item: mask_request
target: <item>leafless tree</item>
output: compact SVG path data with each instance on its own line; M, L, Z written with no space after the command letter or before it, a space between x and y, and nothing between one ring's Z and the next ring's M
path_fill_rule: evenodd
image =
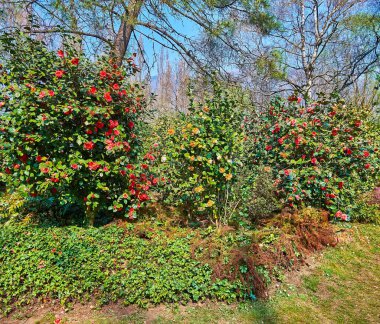
M281 21L282 28L270 34L271 50L277 50L283 55L282 63L286 72L283 87L289 86L302 94L307 98L321 90L341 91L350 86L361 76L379 63L380 46L380 18L367 10L369 1L361 0L286 0L280 2L276 9L276 15ZM363 28L359 30L358 24Z

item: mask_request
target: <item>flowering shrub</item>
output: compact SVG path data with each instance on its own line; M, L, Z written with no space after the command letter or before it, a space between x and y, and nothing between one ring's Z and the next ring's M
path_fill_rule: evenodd
M228 92L221 90L218 85L214 82L214 94L212 98L205 100L205 104L198 104L191 100L190 112L187 116L182 115L177 119L172 120L171 126L165 123L166 135L161 134L165 131L160 132L163 151L161 152L162 172L168 176L169 182L166 188L170 191L169 200L186 207L189 213L196 213L207 216L217 223L225 222L226 214L224 208L229 197L232 185L236 180L236 174L241 165L241 157L243 152L244 132L242 128L242 115L236 111L236 100Z
M128 60L129 64L126 68L118 68L112 60L100 59L96 64L76 55L72 49L66 48L55 53L48 50L43 43L20 36L13 37L5 35L0 39L7 55L1 67L0 83L3 85L0 90L0 106L4 112L1 116L1 148L4 156L2 172L11 176L10 189L19 187L33 197L56 195L63 202L67 201L79 203L85 208L91 220L100 206L122 213L129 217L135 217L135 211L143 203L149 200L149 189L157 182L149 173L150 161L154 159L152 155L146 156L146 161L138 163L141 143L136 126L140 123L141 117L144 112L145 102L139 85L130 83L127 79L136 69L132 59Z
M328 207L336 217L348 219L351 198L357 194L357 190L365 191L372 186L380 166L378 146L379 142L378 134L372 133L366 123L366 112L346 107L343 101L336 97L328 98L322 98L318 101L305 107L300 104L301 100L291 96L287 102L280 99L274 100L269 110L259 115L257 119L248 124L248 127L259 125L251 131L252 146L251 157L254 164L264 163L273 173L279 194L289 206L294 206L305 203L320 207ZM352 183L360 181L360 189Z

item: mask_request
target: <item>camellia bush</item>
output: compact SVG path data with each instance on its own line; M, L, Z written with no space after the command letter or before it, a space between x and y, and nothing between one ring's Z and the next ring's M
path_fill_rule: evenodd
M227 91L222 90L215 81L213 95L202 103L191 102L191 106L188 114L166 121L165 126L158 131L159 139L159 144L162 148L161 153L161 171L167 178L168 182L165 189L168 193L168 200L184 207L191 216L202 215L217 224L225 223L227 216L225 208L228 201L231 197L232 186L236 180L236 174L241 165L241 159L244 149L244 130L242 126L243 116L236 108L238 104L234 96Z
M252 145L250 153L250 158L253 164L264 164L267 171L272 172L277 192L287 205L292 206L306 204L329 209L333 215L344 220L348 220L353 207L354 198L361 192L372 190L379 172L380 163L379 156L379 137L367 121L370 117L371 112L361 110L346 106L343 100L337 97L323 98L311 104L304 106L299 98L292 96L287 100L277 99L272 102L270 109L247 123L247 127L251 129L250 140Z
M43 43L21 35L3 35L1 39L4 54L0 74L0 104L1 108L0 143L3 157L2 172L8 180L7 186L9 190L19 189L33 197L55 196L62 202L78 203L83 206L91 223L100 206L134 219L137 208L150 199L150 188L158 182L150 174L150 164L154 157L149 154L140 160L141 148L141 139L138 132L138 127L146 105L140 85L132 83L128 79L137 70L132 58L128 60L128 66L120 68L114 64L112 58L100 58L96 63L76 54L74 50L67 46L57 52L50 52Z

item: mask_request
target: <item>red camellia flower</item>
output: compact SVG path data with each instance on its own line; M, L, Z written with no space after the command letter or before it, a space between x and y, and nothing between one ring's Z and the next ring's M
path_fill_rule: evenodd
M58 70L55 72L55 76L59 78L61 78L63 76L64 72L63 70Z
M52 177L51 180L52 182L57 183L59 182L59 179L54 177Z
M128 127L131 129L133 129L135 124L133 124L135 123L131 121L128 123Z
M121 135L120 134L119 130L115 129L113 132L115 136Z
M284 172L285 175L288 176L291 174L292 170L288 169L287 168Z
M311 159L311 163L315 165L317 163L317 159L314 157L312 158Z
M352 150L348 148L345 148L344 151L347 155L351 155L352 154Z
M110 93L111 92L107 92L104 94L104 98L107 102L111 102L112 101L112 97Z
M103 123L100 121L99 120L96 124L96 126L98 129L102 129L104 127L104 123Z
M43 91L42 90L39 94L39 98L42 99L46 96L46 93Z
M339 182L338 184L338 188L341 189L343 188L344 184L343 182Z
M270 151L272 148L272 146L268 145L265 147L266 151Z
M65 115L70 115L71 114L73 110L71 108L65 111L64 112Z
M56 93L52 90L49 90L48 92L49 96L53 97L55 94Z
M48 173L49 172L49 168L45 167L46 168L42 168L41 171L43 173Z
M77 66L79 63L79 58L72 58L71 60L71 64Z
M302 138L298 136L295 138L295 142L296 146L299 146L300 142L301 144Z
M36 158L37 163L38 162L42 162L42 157L38 155Z
M119 85L115 83L116 84L113 84L112 88L115 90L119 90L120 86L119 88Z
M126 174L126 171L124 170L120 170L120 174L123 176L127 175Z
M96 87L92 86L89 91L90 94L96 94L97 90Z
M21 162L26 163L28 159L28 155L24 154L19 158Z
M100 168L100 165L98 163L91 161L88 163L88 166L91 171L95 171Z
M371 166L371 165L367 163L367 164L364 165L365 169L369 169Z
M71 168L75 170L79 169L78 168L78 164L74 164L76 163L72 164L71 163Z
M60 58L63 58L64 56L64 51L63 50L59 50L58 49L57 54Z
M362 123L359 119L358 121L355 121L355 125L356 127L360 127Z
M95 144L91 141L84 143L84 149L88 150L92 150L94 148Z
M331 136L336 136L338 133L338 129L336 128L334 128L331 133L333 135Z
M119 124L117 120L109 120L109 128L111 129L116 128Z
M14 164L13 166L15 170L16 168L16 170L20 168L20 165L19 164Z
M145 193L143 193L138 196L138 197L140 201L145 201L149 200L149 196Z
M103 70L101 71L100 72L100 77L103 78L107 76L107 72Z
M368 151L364 151L363 154L365 158L366 156L366 158L370 156L370 153Z

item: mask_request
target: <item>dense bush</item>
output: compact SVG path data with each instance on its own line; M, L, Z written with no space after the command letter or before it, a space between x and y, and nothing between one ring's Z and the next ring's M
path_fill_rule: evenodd
M253 164L263 164L270 168L278 188L278 194L290 206L308 204L319 207L326 207L338 216L347 219L350 212L350 204L358 193L371 190L379 173L380 164L378 147L379 143L379 134L374 133L367 123L368 112L346 106L342 100L334 96L330 98L322 98L316 102L306 106L301 105L299 100L295 97L290 97L288 101L277 99L273 101L269 110L247 123L247 127L251 129L250 139L252 143L252 148L250 154Z
M167 120L157 132L157 144L161 149L161 172L167 176L169 181L166 187L169 202L184 206L188 213L192 215L196 214L201 215L218 224L226 222L228 217L226 207L233 195L231 191L236 180L236 174L242 166L241 159L244 152L244 131L242 127L243 115L237 108L237 101L235 97L214 82L214 91L210 98L199 104L192 100L188 115L183 115Z
M208 297L231 302L244 295L239 282L230 282L226 280L212 280L212 271L211 267L196 260L191 254L190 243L192 236L187 232L177 229L175 237L168 237L167 233L156 228L154 232L146 231L143 238L135 234L132 224L128 230L112 226L98 228L52 227L47 228L17 225L1 227L0 232L0 312L7 313L14 308L41 300L57 299L66 307L78 301L94 301L100 304L121 300L127 305L136 304L142 306L167 302L177 302L200 301Z
M62 202L70 202L82 205L91 221L99 207L106 208L133 218L140 205L150 199L149 194L150 188L158 182L149 173L149 163L153 158L150 154L142 164L138 160L142 140L139 136L138 126L144 113L145 101L139 84L130 83L129 78L136 68L131 58L126 68L120 68L113 64L112 59L100 59L95 63L77 54L68 46L56 53L50 52L44 44L21 35L3 35L1 39L4 53L0 76L0 106L4 113L1 115L0 142L3 158L3 175L8 173L9 189L20 189L34 197L58 196Z

